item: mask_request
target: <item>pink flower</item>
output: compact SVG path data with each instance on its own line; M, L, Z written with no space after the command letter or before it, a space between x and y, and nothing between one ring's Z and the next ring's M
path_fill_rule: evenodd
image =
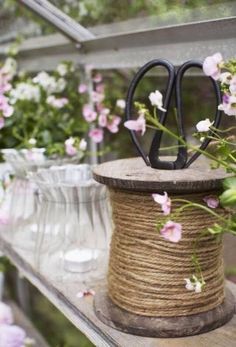
M226 93L223 97L223 103L218 106L218 109L222 111L227 115L232 116L236 116L236 96L232 95L227 95Z
M102 80L102 75L99 73L98 73L93 77L93 81L96 83L100 83Z
M104 114L100 114L98 118L98 122L99 126L104 127L106 127L107 123L107 116Z
M100 112L102 114L107 116L110 112L110 109L109 108L101 107Z
M164 192L164 195L158 194L152 194L152 196L155 202L161 205L162 210L164 215L169 215L171 211L171 200L168 196L167 192Z
M89 131L89 136L95 143L99 143L102 142L104 135L103 130L98 128L96 128Z
M121 117L117 116L113 116L112 118L107 125L107 129L112 133L116 133L120 130L119 129L118 127L121 122Z
M87 93L88 88L86 84L81 83L78 88L78 92L81 94L85 93L86 91Z
M0 71L0 94L3 94L11 90L12 86L9 82L10 78L10 76L6 74L1 70Z
M144 134L146 130L146 122L145 117L142 113L138 118L137 120L130 120L125 122L124 125L124 126L130 130L133 130L141 133L141 135L145 135Z
M3 117L0 117L0 129L2 129L4 127L5 123L5 121Z
M2 302L0 302L0 325L2 324L6 324L10 325L13 324L13 316L11 308L7 305Z
M97 92L101 94L104 94L104 91L105 87L103 83L99 83L101 84L96 85L95 89L96 91Z
M203 63L203 70L205 74L206 75L211 77L216 80L219 79L220 75L221 69L220 65L223 63L223 59L221 54L219 53L215 53L215 54L206 58Z
M11 116L12 116L12 115L14 112L14 108L12 106L8 105L4 108L3 112L3 116L7 118Z
M75 141L75 139L71 137L65 141L65 149L66 153L70 156L73 156L77 154L77 150L75 146L74 147Z
M81 298L89 296L93 296L95 295L95 291L93 289L89 289L84 291L79 291L76 296L77 296L77 298L81 299Z
M207 205L208 207L213 208L213 209L218 207L219 205L219 200L217 196L213 195L211 195L204 197L203 200Z
M2 115L7 118L8 117L9 117L13 114L14 110L14 108L10 105L9 105L8 101L9 99L5 96L0 94L0 111L2 111Z
M172 242L177 243L181 240L182 232L182 225L178 223L176 223L172 221L168 221L163 227L160 231L161 235L167 240Z
M47 101L48 104L54 107L59 109L64 107L67 103L68 105L69 100L66 98L57 98L53 95L49 95L51 96L48 96L46 101Z
M88 122L92 122L96 120L97 116L97 114L92 108L89 104L85 104L83 107L83 115L84 119Z
M104 100L105 96L103 93L100 93L96 91L92 91L92 101L95 103L100 103Z
M19 327L15 325L0 325L0 346L5 347L24 347L25 345L26 334L24 330Z

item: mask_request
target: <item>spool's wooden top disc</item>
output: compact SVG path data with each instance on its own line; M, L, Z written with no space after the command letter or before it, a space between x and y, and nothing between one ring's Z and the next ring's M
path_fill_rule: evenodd
M166 191L170 193L184 193L201 192L215 190L220 188L222 180L228 176L223 169L211 169L209 162L204 158L199 159L192 164L189 168L178 170L159 170L146 166L142 158L131 158L107 162L96 166L93 171L94 179L99 182L113 188L117 188L135 191L158 192ZM169 157L165 157L164 160L169 160L174 159Z

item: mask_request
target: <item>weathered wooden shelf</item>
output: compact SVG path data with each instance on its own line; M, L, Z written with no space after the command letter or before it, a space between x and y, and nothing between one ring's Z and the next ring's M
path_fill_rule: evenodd
M236 314L233 319L224 326L208 333L196 336L176 339L150 338L140 337L120 332L103 324L95 315L93 307L93 297L88 297L80 299L75 296L80 291L82 284L79 275L73 283L67 281L62 286L61 282L47 276L42 273L38 272L34 265L33 258L30 254L22 250L16 250L1 234L0 239L0 248L4 253L15 265L28 280L35 286L80 330L98 347L111 347L115 346L124 347L128 346L147 347L206 347L204 346L213 347L217 346L220 347L235 347L236 335ZM236 305L236 285L229 283L229 286L235 296L235 307ZM104 283L97 283L91 286L95 291L99 288L104 287Z

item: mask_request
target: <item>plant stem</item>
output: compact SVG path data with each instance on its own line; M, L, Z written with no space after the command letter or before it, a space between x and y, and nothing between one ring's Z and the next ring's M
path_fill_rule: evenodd
M181 202L186 204L177 209L178 214L184 210L185 208L194 207L201 209L212 215L222 221L225 222L225 221L224 217L222 217L218 214L209 208L203 205L196 203L194 203L184 199L172 199L172 202Z
M173 137L186 147L199 152L207 157L212 160L216 162L227 169L229 169L229 165L224 161L220 160L204 150L202 150L199 148L190 144L187 144L186 141L183 140L183 138L177 135L170 130L164 126L157 120L152 117L149 117L149 120L159 129ZM236 168L230 167L231 170L235 173L236 173Z

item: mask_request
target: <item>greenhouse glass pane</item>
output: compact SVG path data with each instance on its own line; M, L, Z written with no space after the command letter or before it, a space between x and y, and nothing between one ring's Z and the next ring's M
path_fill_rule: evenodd
M138 29L146 27L170 25L178 23L183 23L187 22L228 17L236 15L236 0L226 1L218 0L134 0L84 0L80 1L74 0L51 0L52 3L66 13L86 27L103 24L114 23L135 19L141 19L133 24L138 23ZM122 26L116 28L122 30Z
M174 25L236 16L236 0L226 1L218 0L134 0L80 0L50 0L51 3L70 16L76 21L92 31L97 36L102 36L110 34L149 29ZM25 37L43 35L58 32L55 28L42 19L36 14L25 8L22 3L10 0L0 0L0 17L1 21L0 26L1 36L7 37L12 36L11 33L22 33Z

